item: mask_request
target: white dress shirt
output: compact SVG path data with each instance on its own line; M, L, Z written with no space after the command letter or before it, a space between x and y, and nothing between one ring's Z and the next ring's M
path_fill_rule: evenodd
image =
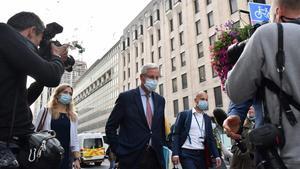
M204 143L205 131L205 124L203 116L203 113L198 113L193 107L192 112L193 113L192 115L191 126L189 131L189 135L186 140L182 147L183 148L188 149L199 150L203 150L204 148L203 141Z

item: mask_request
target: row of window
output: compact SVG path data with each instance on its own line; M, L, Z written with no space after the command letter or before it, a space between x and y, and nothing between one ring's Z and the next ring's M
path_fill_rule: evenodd
M95 81L91 84L83 91L74 98L75 103L77 104L93 93L97 90L102 87L111 80L112 80L113 69L111 69L109 70L101 76Z
M161 39L161 30L159 29L155 30L157 31L157 40L160 41ZM154 36L152 33L150 36L150 42L151 46L154 46Z
M222 91L220 86L214 88L214 93L215 107L223 107ZM179 112L179 100L177 99L175 100L173 100L173 107L174 117L178 117L177 116ZM190 109L189 104L189 98L190 97L186 96L182 98L183 108L183 110L187 110Z
M238 11L238 9L237 0L229 0L230 10L231 10L231 14L236 13L234 12ZM194 0L194 11L195 13L199 13L200 11L200 5L199 0ZM212 3L212 0L207 0L206 4L208 5Z
M182 89L186 89L188 87L187 78L187 74L185 73L181 75ZM177 92L178 91L177 82L177 78L173 78L172 81L172 89L173 93Z
M238 7L237 0L229 0L230 7L231 13L236 13L234 12L238 11ZM208 20L208 24L209 28L213 27L214 26L213 11L210 11L207 15ZM194 0L194 9L195 13L198 13L200 10L199 4L199 0ZM196 21L196 32L198 36L201 32L201 29L200 20ZM178 15L178 20L179 26L183 24L183 16L182 12L179 12ZM130 39L128 36L126 40L127 44L128 45L126 45L124 40L123 43L123 48L121 49L125 50L126 46L128 47L130 46ZM160 12L158 8L155 12L155 20L160 20ZM169 22L170 31L171 33L174 29L173 23L173 19L170 19ZM143 24L139 25L139 34L142 35L143 35L144 32L143 28ZM138 37L138 30L134 30L133 34L133 38L135 41ZM153 18L151 14L149 17L149 26L153 26ZM166 4L169 5L168 9L172 9L172 0L167 0ZM152 47L154 44L154 38L152 33L150 40ZM161 36L160 29L158 29L158 40L161 40ZM211 0L207 0L207 4L211 4Z
M130 78L131 73L130 68L127 68L127 77ZM136 73L140 72L139 71L139 64L137 61L135 67L136 67L135 70L136 68ZM124 69L123 74L123 79L125 82L126 78L126 72ZM141 61L141 66L145 65L144 64L144 58L142 58Z
M204 56L203 42L201 42L197 44L197 54L198 58L200 58ZM183 53L180 53L181 67L187 66L186 65L186 56L185 52L181 52ZM176 71L176 57L172 57L174 58L171 58L171 69L172 71ZM161 47L158 47L158 59L160 59L162 58L161 53ZM151 54L151 62L154 63L154 51L152 51ZM136 63L136 73L140 72L139 71L139 65L137 61ZM123 80L126 80L126 71L123 71ZM123 58L123 66L125 67L126 62L125 55ZM127 73L127 77L130 78L130 68L128 68ZM144 59L142 57L141 61L143 67L144 64ZM130 62L130 59L127 60ZM216 36L212 37L215 38L215 37ZM130 57L130 55L127 56ZM213 43L212 41L211 43Z
M177 5L176 4L181 2L181 0L165 0L165 10L166 12L173 9L173 5Z
M199 83L201 83L205 81L206 81L206 76L205 65L203 65L198 68L199 79ZM188 87L187 78L187 74L185 73L181 75L182 89L186 89ZM177 82L177 78L173 78L172 81L172 89L173 93L177 92L178 91ZM217 77L217 74L213 68L212 69L212 76L213 78Z
M127 42L127 46L124 40L122 43L122 49L125 50L126 46L129 47L130 45L130 37L127 37L126 42ZM182 12L179 12L178 15L178 22L179 26L183 24L183 16ZM174 30L173 19L171 19L169 20L170 32L172 32ZM133 40L137 40L138 36L138 30L134 30L133 35ZM154 34L150 35L150 43L153 47L154 44ZM149 18L149 26L153 26L153 22L152 15L150 15ZM143 35L144 29L143 31L143 27L142 23L139 27L139 28L140 35ZM159 28L157 31L158 37L158 41L162 40L161 39L161 33ZM213 25L212 12L207 16L209 16L211 21L210 21ZM156 20L159 20L159 11L157 8L156 13L156 15L158 19ZM198 34L199 30L198 28L197 34ZM183 41L183 37L182 40L180 41ZM180 37L182 37L181 35Z
M196 30L196 35L202 34L201 33L201 22L202 21L198 20L195 22ZM197 44L198 59L199 58L203 56L203 47L202 42L201 44ZM182 30L179 34L179 44L180 46L184 45L184 33ZM214 25L213 20L213 12L209 12L208 15L209 26L211 27ZM171 51L174 51L175 49L175 44L174 46L175 41L174 38L171 38L170 41L170 47ZM216 36L215 34L208 38L211 46L214 42L216 38ZM159 29L157 29L157 38L159 42L161 39L161 30ZM173 25L173 19L170 19L169 22L170 26L170 30L171 32L174 30ZM150 36L150 43L152 47L154 44L154 36L152 33ZM180 12L178 14L179 22L180 26L182 23L182 12ZM138 45L135 48L135 56L138 57L139 55ZM142 54L144 51L144 44L142 41L140 45L141 51ZM151 54L151 61L154 62L154 51L151 51L150 56ZM158 57L161 58L161 48L159 45L158 50ZM130 63L130 58L131 56L129 52L127 55L127 62ZM125 57L123 57L123 65L125 68L126 64ZM128 36L127 40L127 44L129 47L130 40ZM125 41L123 41L123 50L125 50ZM141 27L140 25L141 33L143 33L142 25ZM138 32L136 31L135 31L136 33Z
M199 83L201 83L205 81L206 81L206 76L205 65L203 65L198 68L199 79ZM214 67L210 67L212 68L212 76L213 78L217 77L217 73L216 72L213 68Z

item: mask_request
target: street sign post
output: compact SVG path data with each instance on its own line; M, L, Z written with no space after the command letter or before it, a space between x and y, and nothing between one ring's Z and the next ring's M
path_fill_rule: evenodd
M270 18L270 13L271 5L258 3L250 2L249 1L248 7L249 5L250 17L251 21L252 25L253 25L260 22L269 22Z

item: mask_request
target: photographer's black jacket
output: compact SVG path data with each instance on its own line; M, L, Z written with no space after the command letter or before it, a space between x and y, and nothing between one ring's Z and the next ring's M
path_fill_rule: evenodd
M28 93L26 88L27 76L31 76L38 82L43 85L50 87L56 86L60 83L60 79L64 71L63 63L59 57L55 57L49 62L41 58L33 49L28 47L28 40L22 36L22 35L6 24L0 23L0 99L1 97L0 106L0 140L4 140L8 137L12 119L12 111L17 89L18 90L16 112L13 134L15 136L22 136L33 132L34 128L32 121L32 114L28 104Z

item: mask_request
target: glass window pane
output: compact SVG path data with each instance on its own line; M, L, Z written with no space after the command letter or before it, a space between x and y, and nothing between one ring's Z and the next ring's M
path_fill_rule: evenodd
M205 65L202 66L198 68L199 74L199 81L200 83L206 81L205 69Z
M174 100L173 102L174 116L175 117L177 117L178 112L179 114L178 100Z
M173 94L175 91L176 93L178 89L177 88L177 78L173 78L175 79L172 79L172 86Z
M223 105L222 94L221 87L219 86L217 87L215 87L214 90L215 102L215 106L218 107L222 107Z
M182 80L182 89L186 89L188 87L187 80L187 74L186 73L181 76Z
M235 13L238 9L237 0L229 0L230 4L231 14Z
M212 11L207 14L208 18L208 22L209 28L213 27L214 25L213 12Z
M189 108L189 101L188 96L187 96L183 98L183 106L184 110L188 110Z

